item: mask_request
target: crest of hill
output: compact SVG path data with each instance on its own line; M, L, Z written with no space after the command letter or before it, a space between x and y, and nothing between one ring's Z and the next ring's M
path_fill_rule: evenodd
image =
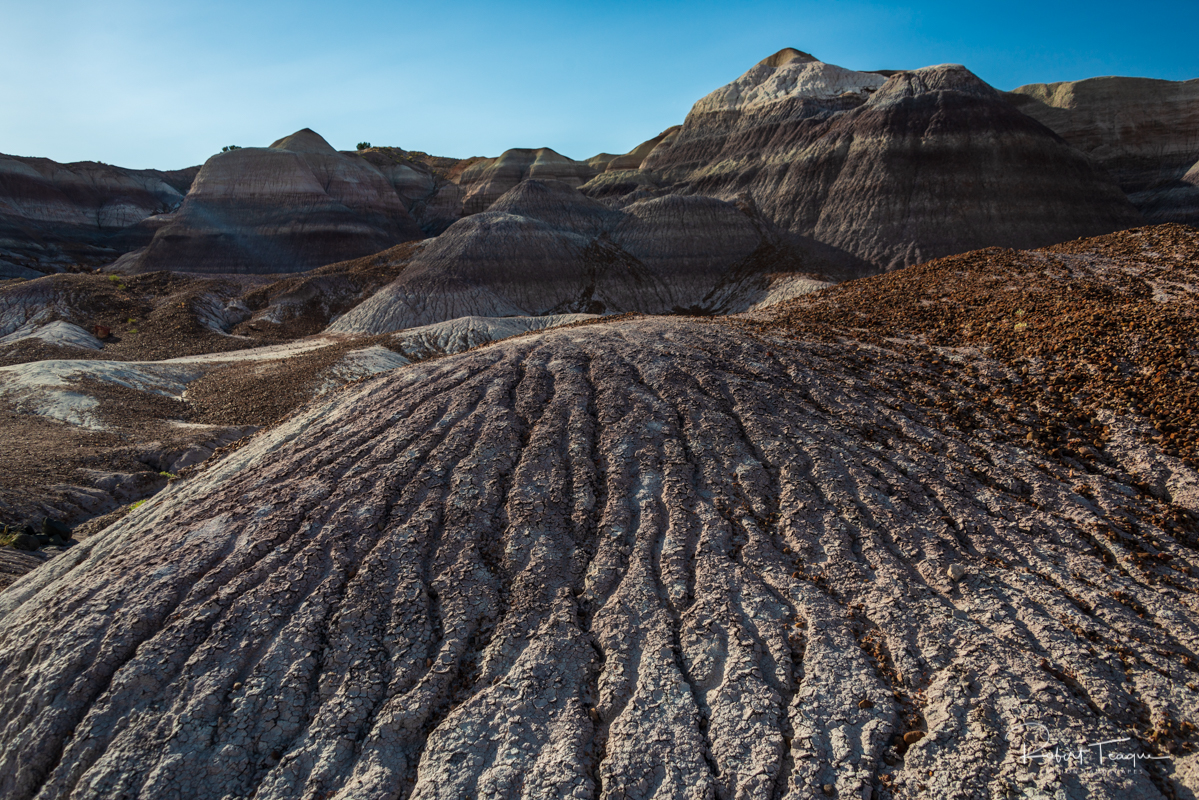
M601 172L610 171L634 170L638 169L646 158L659 146L668 147L673 141L682 126L676 125L665 130L656 136L640 144L628 153L621 155L602 154L588 159L586 163Z
M819 60L810 54L790 47L787 47L764 59L754 66L776 68L786 66L793 63L805 63L818 62Z
M690 114L708 114L738 110L742 111L796 98L805 98L813 100L831 100L847 94L859 95L882 86L886 78L873 72L858 72L822 62L805 53L788 48L760 62L733 82L709 94L694 105Z
M301 153L309 153L335 156L340 154L323 137L308 128L304 128L290 135L277 140L271 144L269 148Z

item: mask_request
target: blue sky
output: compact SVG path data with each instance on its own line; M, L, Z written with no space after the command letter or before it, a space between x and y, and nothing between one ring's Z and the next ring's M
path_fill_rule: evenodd
M789 2L427 2L414 4L361 0L355 3L255 2L0 0L0 152L168 169L201 163L224 144L264 145L301 127L312 127L342 150L364 140L451 156L496 155L508 148L547 146L578 160L602 151L621 153L683 119L693 102L785 45L852 69L911 68L946 62L962 63L997 88L1115 74L1181 80L1199 77L1199 1L1097 2Z

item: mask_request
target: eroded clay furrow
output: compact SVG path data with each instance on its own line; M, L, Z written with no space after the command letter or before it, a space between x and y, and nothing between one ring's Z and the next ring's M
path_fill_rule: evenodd
M2 597L7 613L0 634L0 754L7 797L265 798L733 798L872 797L972 796L1000 783L1032 790L1070 780L1082 796L1152 796L1164 779L1138 764L1114 773L1017 762L1034 718L1065 746L1083 737L1129 738L1143 748L1178 748L1195 719L1195 626L1185 607L1194 578L1155 556L1175 539L1152 523L1090 537L1138 496L1117 471L1071 475L1014 444L981 438L926 409L936 381L904 352L761 338L721 322L639 319L534 334L363 381L304 409L101 533L79 556L50 562Z

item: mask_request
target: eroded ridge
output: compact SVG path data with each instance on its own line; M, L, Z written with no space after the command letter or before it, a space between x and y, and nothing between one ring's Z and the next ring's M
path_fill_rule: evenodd
M637 319L539 333L398 370L332 393L0 594L0 795L10 798L733 798L1003 796L1009 788L1049 796L1069 785L1089 797L1156 797L1194 779L1186 740L1197 718L1194 536L1141 523L1136 535L1161 558L1130 557L1119 535L1146 500L1116 466L1077 475L1018 446L963 433L926 409L951 378L871 347L876 373L863 374L853 345L772 338L717 322ZM1116 768L1020 760L1042 729L1065 750L1084 742L1126 738L1125 751L1169 756ZM1197 477L1175 458L1151 456L1180 481ZM908 747L902 734L926 732Z

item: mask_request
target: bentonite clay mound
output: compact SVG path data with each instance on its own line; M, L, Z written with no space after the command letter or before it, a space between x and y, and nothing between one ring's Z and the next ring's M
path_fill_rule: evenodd
M1112 417L1106 460L1093 467L1040 454L1017 438L960 429L935 405L977 395L977 377L936 349L807 342L751 324L636 318L540 333L401 369L350 387L300 412L0 594L0 794L6 797L373 798L555 797L674 798L1077 796L1116 798L1188 796L1199 788L1192 742L1198 718L1195 521L1168 530L1145 520L1171 499L1144 493L1137 477L1156 470L1169 488L1195 482L1195 472L1142 440L1134 418ZM1080 765L1020 758L1043 741L1066 750L1111 739L1122 754L1156 754L1163 760ZM977 357L990 385L1021 380L1013 370ZM1179 493L1171 501L1195 511L1195 497Z
M824 282L822 272L844 272L835 252L830 256L807 240L781 232L763 218L749 198L739 198L736 204L701 196L667 197L635 203L621 210L611 209L560 181L525 180L500 197L489 210L461 219L411 257L397 279L340 317L327 330L339 334L377 334L473 316L497 317L570 313L726 313L743 311L770 299L782 286L804 284L801 291Z
M522 181L527 179L561 181L573 187L580 186L596 174L596 170L584 162L576 162L548 148L529 149L517 148L506 151L497 158L477 160L465 167L460 174L458 182L464 192L463 213L470 214L486 211L495 201Z
M171 172L126 169L94 162L61 164L44 158L26 158L0 154L0 278L14 277L30 278L82 264L96 265L110 262L123 252L148 244L154 229L133 226L149 216L169 212L179 206L199 167Z

